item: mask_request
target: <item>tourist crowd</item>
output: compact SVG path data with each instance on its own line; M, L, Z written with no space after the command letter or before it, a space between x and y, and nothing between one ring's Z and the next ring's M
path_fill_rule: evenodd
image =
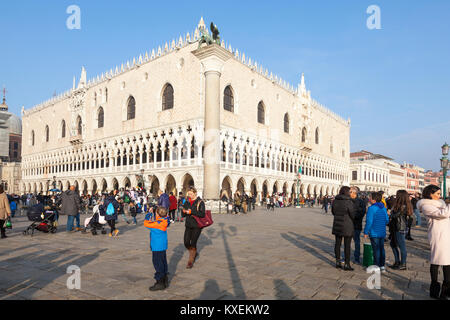
M389 242L395 261L389 267L395 270L407 270L407 253L406 240L413 241L411 231L414 226L421 227L421 213L427 218L428 228L428 238L431 246L430 269L431 282L430 289L430 296L439 299L450 299L450 204L441 200L441 191L439 187L431 185L424 188L423 193L412 196L405 190L399 190L395 196L385 198L383 192L362 193L357 187L342 187L336 197L315 197L301 198L297 201L282 193L275 193L262 199L261 204L269 210L297 205L320 206L326 214L330 206L333 217L332 233L335 237L335 248L336 268L348 271L355 271L351 264L351 242L354 242L353 263L361 264L361 237L370 242L373 253L373 264L377 266L381 272L386 272L385 242ZM184 244L189 253L187 268L192 268L198 254L196 245L202 230L197 220L206 217L206 206L194 187L190 187L186 195L169 193L159 190L157 197L147 194L145 190L139 188L115 190L109 193L80 196L73 185L65 192L48 196L30 194L19 196L6 194L0 185L0 224L1 238L6 238L5 226L20 208L29 208L43 202L48 210L54 209L58 221L58 212L67 216L67 224L66 228L67 232L84 231L89 227L96 236L96 229L103 219L110 229L109 236L116 237L120 231L115 227L120 216L126 224L137 223L137 214L145 214L144 224L150 231L150 245L153 255L156 284L149 290L162 290L168 287L166 252L167 248L167 228L174 222L185 222ZM255 209L256 199L253 194L238 191L230 196L223 190L221 200L228 213L241 214ZM92 209L93 214L88 223L81 227L80 213L89 213ZM442 266L444 279L442 287L438 279L440 265ZM344 243L344 261L341 260L341 248Z

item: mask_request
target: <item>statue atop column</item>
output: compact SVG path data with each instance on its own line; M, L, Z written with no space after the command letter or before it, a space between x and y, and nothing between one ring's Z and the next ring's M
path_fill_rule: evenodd
M215 43L219 45L220 45L220 39L219 35L220 33L216 25L215 26L213 22L211 22L210 28L212 35L212 37L208 32L205 27L198 28L201 33L201 35L199 43L199 49L204 42L208 45Z

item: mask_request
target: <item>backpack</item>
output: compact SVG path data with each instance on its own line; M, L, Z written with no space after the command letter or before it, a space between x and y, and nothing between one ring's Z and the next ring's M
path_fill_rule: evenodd
M125 193L124 199L124 203L130 203L130 198L127 193L126 195Z
M115 209L112 203L109 203L106 211L106 215L111 216L115 214Z
M212 218L211 211L209 210L205 210L205 217L201 218L194 215L191 216L196 220L196 221L200 229L205 228L210 226L214 223ZM199 201L197 205L197 212L199 209L200 203L204 201Z

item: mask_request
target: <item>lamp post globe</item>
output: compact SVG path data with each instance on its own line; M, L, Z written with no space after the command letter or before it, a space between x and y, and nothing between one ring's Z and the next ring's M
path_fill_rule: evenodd
M447 156L449 152L449 146L446 142L441 148L442 148L442 155Z

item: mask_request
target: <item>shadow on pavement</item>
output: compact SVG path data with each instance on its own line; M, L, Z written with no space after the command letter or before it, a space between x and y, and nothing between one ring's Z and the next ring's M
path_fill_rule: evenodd
M70 275L66 273L69 266L74 265L80 267L89 263L98 258L101 253L108 249L101 249L92 254L84 255L74 254L63 257L60 257L71 250L65 249L57 252L25 254L1 261L4 263L15 267L19 272L12 272L2 271L0 274L0 299L18 299L22 298L29 299L33 299L33 295L50 284L56 279L67 274L67 279ZM20 266L22 263L23 267Z
M326 256L319 251L324 251L323 247L326 242L313 239L291 232L288 233L290 234L284 233L281 234L281 237L290 242L299 248L305 250L326 263L334 267L334 261L331 256ZM334 245L329 249L334 251ZM329 246L328 242L325 246Z

